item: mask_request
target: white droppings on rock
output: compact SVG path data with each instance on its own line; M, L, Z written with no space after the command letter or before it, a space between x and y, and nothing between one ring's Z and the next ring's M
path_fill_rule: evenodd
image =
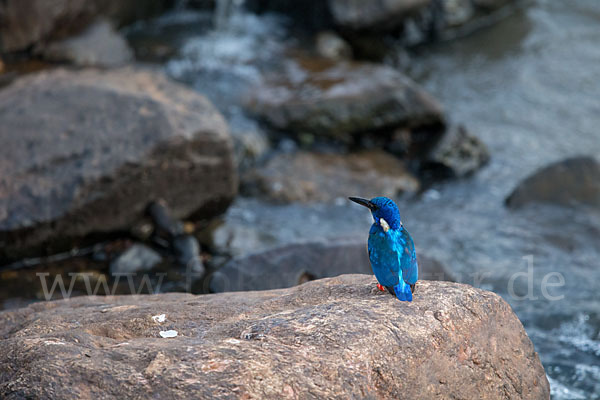
M168 330L166 331L160 331L159 333L162 338L172 338L177 337L178 333L177 331L173 330Z
M155 322L160 323L164 322L166 320L166 316L165 314L162 314L158 315L152 316L152 320Z
M58 340L53 339L51 340L45 340L44 343L43 341L44 345L66 345L66 343Z

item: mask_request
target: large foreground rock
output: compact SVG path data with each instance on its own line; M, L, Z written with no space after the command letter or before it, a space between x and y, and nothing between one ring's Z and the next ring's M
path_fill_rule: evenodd
M330 238L325 240L295 243L282 246L248 255L236 257L213 274L210 281L211 292L261 290L276 289L290 287L312 280L336 276L343 274L372 274L366 243L366 239L340 238ZM452 274L445 269L438 261L422 254L418 250L419 280L439 280L454 281Z
M0 92L0 237L0 256L19 256L48 244L57 244L56 248L64 247L67 238L78 238L89 234L128 229L142 215L149 201L164 197L176 219L191 215L210 216L223 212L236 193L237 182L231 139L224 119L204 97L169 81L160 74L126 69L109 72L58 70L24 78Z
M413 303L401 303L388 294L376 291L374 278L363 275L345 275L340 277L311 282L291 289L197 296L182 294L167 294L147 296L89 297L33 305L16 311L0 313L3 322L0 326L0 398L30 398L92 399L99 398L303 398L448 398L489 399L508 398L549 399L548 381L538 357L520 322L507 304L496 294L460 284L441 282L418 282ZM178 332L176 338L163 338L160 334L170 330ZM165 321L153 318L165 313Z
M316 153L302 151L295 153L284 153L273 157L264 165L245 174L242 180L242 188L246 194L262 196L272 201L281 203L302 202L331 202L337 199L345 199L349 193L361 193L363 197L371 198L379 195L383 196L394 197L403 192L415 193L419 188L419 181L408 172L403 163L395 157L382 151L366 151L348 154L338 154Z
M130 22L136 19L154 15L166 9L169 4L167 0L146 0L142 2L135 0L35 0L3 0L0 4L0 53L23 51L35 45L42 46L50 41L64 38L80 31L99 16L106 16L118 24Z
M508 207L517 208L532 203L543 203L567 206L574 206L583 205L600 209L600 163L592 157L583 156L566 159L547 166L535 172L520 183L506 200Z
M283 70L280 74L274 74L252 92L251 96L247 101L248 108L276 129L295 134L301 137L306 134L334 139L344 142L352 142L354 134L399 128L416 129L423 127L438 127L444 124L444 118L441 106L432 96L403 74L389 67L367 63L335 62L325 59L299 58L286 61Z

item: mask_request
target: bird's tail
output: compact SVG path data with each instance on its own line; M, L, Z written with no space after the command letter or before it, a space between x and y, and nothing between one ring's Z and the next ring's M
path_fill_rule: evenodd
M393 287L394 291L395 294L398 299L402 301L412 301L413 298L412 293L412 288L404 282L401 279L401 282Z

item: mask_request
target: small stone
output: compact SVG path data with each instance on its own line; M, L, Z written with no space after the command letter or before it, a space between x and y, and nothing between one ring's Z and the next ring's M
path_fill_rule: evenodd
M159 333L162 338L173 338L178 336L178 332L175 330L169 330L165 331L160 331Z
M433 175L432 178L460 178L470 176L489 161L490 155L486 145L479 139L468 132L463 125L449 127L438 143L430 151L423 164L424 171Z
M146 272L151 270L162 261L162 257L158 253L146 246L141 244L134 244L128 249L114 260L110 265L110 273L113 274L131 273L140 272Z
M316 43L315 45L317 54L322 57L333 60L352 59L352 49L348 43L338 35L331 31L322 31L316 35Z

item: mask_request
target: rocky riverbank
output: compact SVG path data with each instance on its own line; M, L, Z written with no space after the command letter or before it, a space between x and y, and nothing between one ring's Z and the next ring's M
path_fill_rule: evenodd
M415 301L402 304L388 294L377 292L374 278L363 275L344 275L339 277L311 282L291 289L196 296L180 294L166 294L151 296L81 297L57 302L36 304L23 309L1 313L0 341L3 351L0 357L0 395L5 398L115 398L156 396L174 398L204 397L219 398L346 398L354 396L385 398L411 397L512 398L543 399L549 397L549 386L539 359L519 320L500 296L460 284L422 281L417 285Z
M398 201L404 223L415 239L422 277L463 282L498 293L512 305L539 352L557 399L592 398L599 392L597 291L600 224L598 186L597 91L591 82L599 81L595 3L585 0L569 2L486 0L433 0L373 2L367 6L354 1L330 0L324 2L196 0L135 2L62 1L22 6L22 2L7 0L0 7L0 308L18 308L42 300L87 294L87 283L103 294L149 293L191 290L195 293L282 288L344 273L369 273L364 245L371 216L347 203L346 196L388 195ZM43 283L56 287L51 297L43 289Z

